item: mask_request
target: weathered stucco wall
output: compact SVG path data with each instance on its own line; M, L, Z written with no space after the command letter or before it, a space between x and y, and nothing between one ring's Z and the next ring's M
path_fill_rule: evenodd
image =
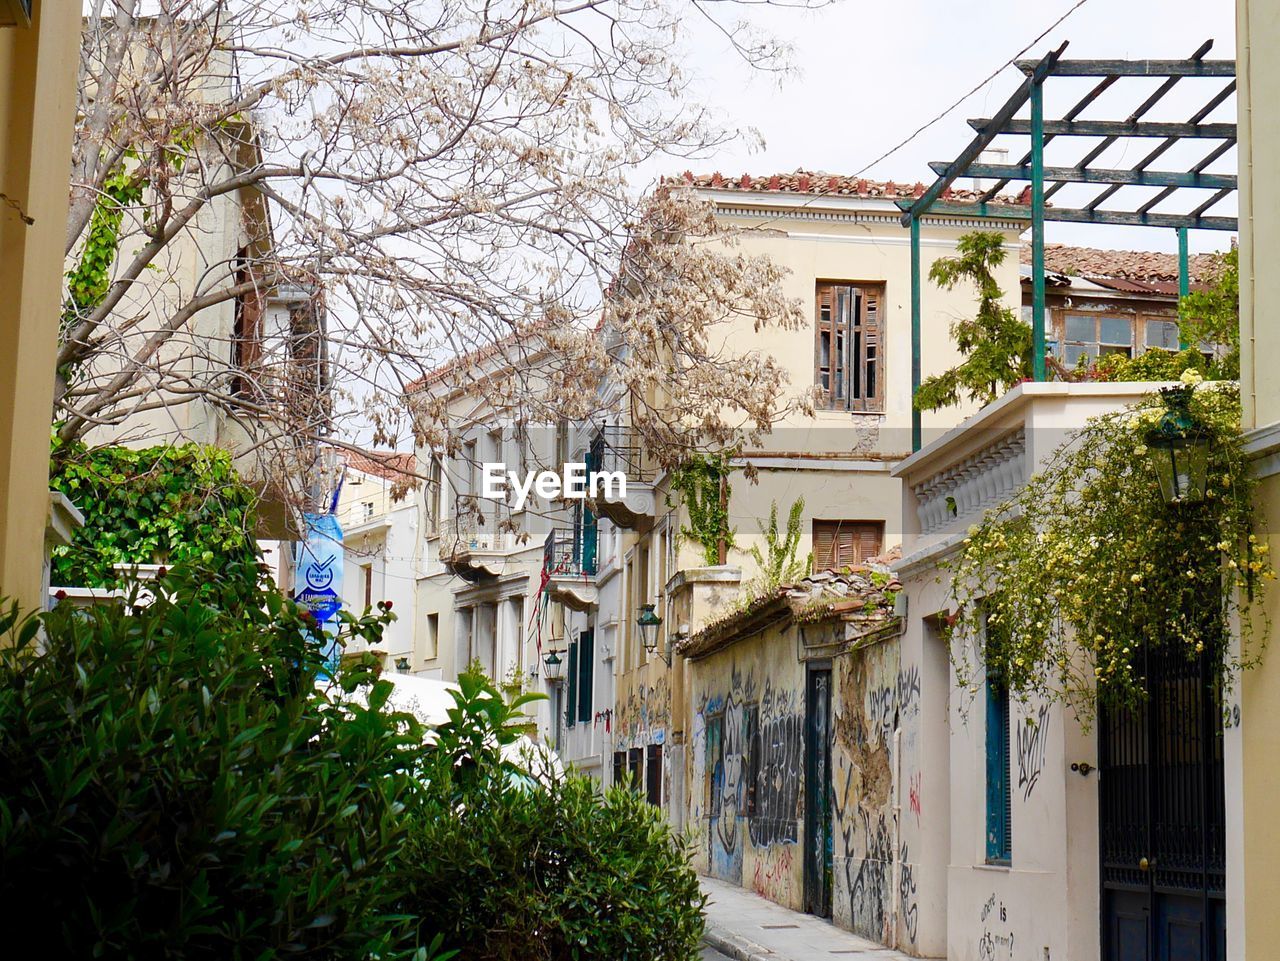
M904 755L912 752L920 692L918 669L901 669L898 643L882 643L835 659L835 744L833 760L833 916L836 923L878 943L908 945L914 941L918 913L911 870L895 869L895 852L904 861L911 851L900 819L914 815L900 801L913 763L903 764Z
M690 808L688 823L696 838L696 865L700 871L743 886L797 911L803 904L803 863L799 848L803 830L804 728L804 666L796 658L795 627L783 630L774 628L688 665L691 679L690 706L692 713L688 777Z

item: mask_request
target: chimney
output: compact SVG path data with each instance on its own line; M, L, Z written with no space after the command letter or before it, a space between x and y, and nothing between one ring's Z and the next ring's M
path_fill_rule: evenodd
M1007 164L1009 160L1009 150L1004 147L988 147L979 154L976 162L980 164ZM974 177L972 181L972 188L977 192L981 192L993 186L997 181L993 179Z

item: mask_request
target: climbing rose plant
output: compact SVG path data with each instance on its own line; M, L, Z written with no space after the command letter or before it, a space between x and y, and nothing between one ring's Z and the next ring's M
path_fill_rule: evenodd
M957 609L952 628L952 655L961 684L976 688L980 658L959 638L984 638L985 666L1025 701L1035 697L1068 702L1086 722L1099 705L1132 707L1145 697L1139 657L1141 650L1175 645L1191 658L1208 651L1215 659L1224 691L1238 671L1258 663L1268 626L1246 615L1275 576L1266 545L1253 532L1254 484L1241 442L1239 388L1231 382L1204 382L1191 370L1182 379L1191 388L1190 410L1209 442L1207 493L1204 502L1170 505L1162 497L1144 439L1166 410L1158 393L1129 408L1091 419L1012 500L992 510L970 530L948 565ZM1227 644L1233 620L1242 632L1238 651Z

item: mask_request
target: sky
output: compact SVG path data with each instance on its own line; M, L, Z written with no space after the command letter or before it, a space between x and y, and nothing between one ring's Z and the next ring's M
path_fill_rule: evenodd
M683 61L693 77L691 94L729 128L755 128L765 142L758 150L745 138L688 167L737 175L758 175L804 168L832 173L855 173L974 87L1075 5L1077 0L844 0L814 12L758 4L747 8L751 21L791 44L794 72L782 77L755 72L741 61L719 34L693 20ZM1071 41L1065 58L1186 58L1210 37L1215 43L1209 58L1234 58L1234 4L1227 0L1087 0L1024 56L1040 56L1064 40ZM948 116L864 174L874 179L930 183L929 161L953 159L974 135L966 119L992 115L1016 89L1022 74L1010 65ZM1047 240L1117 248L1177 250L1174 230L1050 223ZM1184 79L1147 120L1185 120L1223 86L1221 80ZM1140 79L1116 84L1081 119L1124 119L1157 84ZM1046 88L1046 117L1058 116L1095 81L1060 79ZM1169 152L1152 169L1184 169L1217 141ZM1060 140L1046 149L1047 164L1077 160L1093 142ZM1151 142L1128 142L1098 159L1116 165L1133 163ZM1194 251L1228 248L1230 234L1199 230L1190 234ZM1056 199L1074 203L1100 188L1066 188ZM1235 100L1232 96L1209 120L1234 120ZM1235 172L1234 149L1208 171ZM1148 188L1125 188L1113 199L1150 194ZM1213 213L1235 214L1230 197ZM1025 137L1012 147L1026 149Z

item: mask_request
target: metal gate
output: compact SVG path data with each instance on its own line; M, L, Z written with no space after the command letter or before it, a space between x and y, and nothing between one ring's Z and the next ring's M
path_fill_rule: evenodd
M831 670L827 668L810 669L807 675L805 745L806 756L805 775L805 834L804 889L805 911L826 918L832 917L832 830L831 815L832 781L831 764L832 742L831 711Z
M1138 665L1146 672L1148 699L1140 708L1102 712L1099 725L1102 961L1225 961L1225 855L1222 717L1220 690L1208 655L1189 660L1180 650L1162 649L1146 652Z

